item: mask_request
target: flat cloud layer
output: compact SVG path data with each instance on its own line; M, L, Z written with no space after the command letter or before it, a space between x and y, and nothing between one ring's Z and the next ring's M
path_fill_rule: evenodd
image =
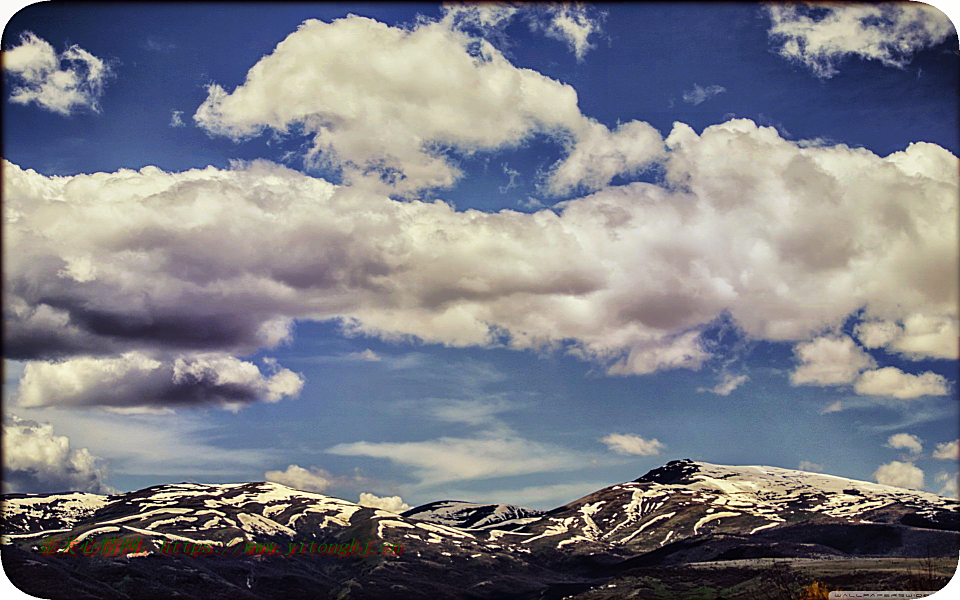
M255 364L228 356L212 355L180 356L169 362L159 361L137 352L131 352L116 358L79 357L57 362L31 362L26 365L17 390L18 405L26 407L95 405L126 408L215 404L234 410L248 403L257 401L276 402L288 396L298 396L304 382L299 375L270 363L266 366L274 373L266 377Z
M339 444L326 451L334 454L348 456L363 456L386 459L398 465L410 468L419 481L419 485L431 486L454 481L490 478L544 472L568 470L583 466L582 457L561 447L529 440L511 434L500 436L490 434L474 438L462 438L446 437L416 442L359 442Z
M698 133L678 122L668 137L664 184L635 183L614 187L536 213L459 211L440 201L396 201L365 188L341 187L265 161L169 174L154 168L51 178L4 163L6 356L13 359L48 360L85 356L114 359L132 351L167 365L198 353L240 356L290 340L294 319L340 320L346 332L397 340L411 337L452 346L506 345L516 349L561 348L601 365L609 374L640 374L675 368L697 368L712 356L700 333L727 317L754 339L802 342L856 314L874 330L858 333L872 347L887 347L910 358L956 358L956 336L951 350L943 343L957 327L957 158L939 146L921 142L883 158L861 148L812 146L783 140L774 129L734 119ZM868 395L890 382L895 398L934 388L928 380L918 386L880 370L861 386ZM818 372L808 382L838 383L836 376Z

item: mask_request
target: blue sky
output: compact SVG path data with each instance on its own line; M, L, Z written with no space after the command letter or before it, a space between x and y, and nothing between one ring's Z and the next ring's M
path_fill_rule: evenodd
M5 486L22 491L133 489L171 481L273 480L354 500L362 491L412 504L447 498L552 507L678 458L797 468L956 495L958 418L957 367L957 37L940 12L915 4L833 8L689 3L547 7L254 4L32 5L14 15L4 31L5 287Z

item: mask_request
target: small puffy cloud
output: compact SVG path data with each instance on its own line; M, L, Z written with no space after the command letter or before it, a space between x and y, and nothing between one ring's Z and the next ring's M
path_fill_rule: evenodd
M602 29L601 21L604 15L594 16L589 13L587 7L579 4L557 4L545 7L547 16L547 23L545 29L546 35L565 42L571 49L579 61L583 61L585 54L594 47L589 40L591 36L601 33Z
M909 374L895 367L886 367L864 372L857 381L854 387L855 392L862 395L885 396L901 399L910 399L925 396L932 396L947 395L949 391L949 384L943 376L932 372L926 372L919 375Z
M803 460L799 463L798 470L809 472L814 472L819 473L823 472L823 466L812 462L807 460Z
M919 454L922 450L922 444L920 439L915 435L904 433L899 433L888 437L887 446L897 449L905 449L914 454Z
M403 501L400 496L381 497L370 493L360 492L358 504L367 507L380 509L396 513L400 513L410 509L411 507Z
M838 412L844 409L843 401L840 400L836 400L822 410L820 414L827 414L831 413Z
M938 444L932 455L932 457L936 459L951 460L955 461L960 460L960 440L954 440L952 441Z
M57 53L51 44L27 30L20 35L20 45L3 52L3 69L14 77L17 83L12 87L10 101L24 105L34 103L47 110L63 115L68 115L80 109L88 109L99 113L98 101L111 71L107 63L77 45L72 45L61 53Z
M698 392L711 392L718 395L725 396L729 395L742 384L750 378L746 375L735 376L729 373L725 373L718 384L712 388L704 388L702 387L697 389Z
M598 123L590 123L578 137L569 156L557 164L549 175L547 182L547 189L554 194L561 195L580 189L595 190L608 185L615 176L635 174L666 155L662 137L659 132L648 123L634 120L620 125L613 131Z
M704 348L698 331L691 331L670 339L658 340L648 344L643 344L633 349L624 357L608 367L607 373L613 375L648 374L663 370L684 368L696 370L700 368L701 364L712 355Z
M350 353L344 356L348 359L367 362L380 362L382 359L377 353L370 349L366 349L362 351Z
M876 364L873 358L859 347L853 339L845 335L840 336L823 336L797 345L793 350L800 363L790 375L790 380L793 385L809 385L826 386L852 383L861 371L872 367Z
M772 21L769 36L779 44L779 54L806 66L819 78L830 78L838 72L836 64L848 56L856 56L866 60L876 60L887 66L903 68L916 52L943 41L955 31L949 19L937 9L919 2L863 3L846 3L826 4L825 3L769 3L766 7Z
M956 474L951 475L945 472L940 472L936 478L936 482L943 484L943 488L938 493L939 495L951 498L958 498L958 475Z
M22 419L13 415L5 415L3 425L3 493L42 493L72 491L99 493L111 493L116 491L103 483L106 474L102 459L91 454L87 448L72 448L68 437L55 435L52 426Z
M253 402L277 402L284 398L298 396L304 381L299 375L269 360L265 361L269 375L265 375L257 365L230 356L216 355L179 356L171 360L160 361L138 352L130 352L116 358L77 357L57 362L28 362L15 392L18 404L25 407L58 406L98 406L127 409L190 406L205 404L217 404L232 410Z
M619 454L648 456L659 455L665 445L656 439L645 439L639 436L631 434L625 434L611 433L600 440L613 451Z
M697 105L726 91L724 87L717 85L713 85L704 87L694 84L693 89L683 93L683 101L690 104Z
M334 484L334 477L326 470L316 467L304 468L292 463L283 471L278 470L266 471L264 477L266 481L277 483L301 490L315 492L324 492Z
M892 461L892 462L882 465L874 472L873 476L879 484L918 490L924 487L924 474L922 470L909 462Z
M956 360L960 354L960 335L957 321L946 316L930 317L917 313L908 318L902 323L886 320L874 320L863 322L857 326L855 332L862 344L868 348L883 348L890 352L896 353L917 361L927 357Z
M180 110L173 110L171 114L171 119L169 125L171 127L185 127L185 124L182 118L184 111Z

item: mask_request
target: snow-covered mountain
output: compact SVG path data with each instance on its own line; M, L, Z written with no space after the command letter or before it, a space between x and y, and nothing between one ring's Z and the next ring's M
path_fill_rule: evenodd
M5 496L2 507L4 569L30 593L49 598L81 596L111 598L157 598L180 594L180 598L376 598L390 595L411 598L493 598L541 594L545 589L565 590L633 568L741 558L774 557L955 556L958 549L958 502L935 495L826 475L762 466L731 467L680 459L634 480L605 488L545 513L510 505L439 501L398 514L272 483L168 484L110 496L76 493ZM144 540L141 551L94 559L61 551L47 555L41 551L41 541L53 536L101 545L109 538ZM290 553L291 544L348 544L357 541L362 547L383 542L403 545L402 554L337 558ZM163 553L167 543L202 544L218 551L202 559ZM277 555L248 555L240 550L250 543L277 544ZM142 592L132 592L121 581L142 580Z
M688 538L716 533L759 537L765 544L780 537L787 539L803 538L802 531L869 525L958 531L958 501L927 493L809 472L762 466L722 466L682 459L653 470L634 481L611 486L549 512L537 520L511 531L492 531L490 536L542 550L568 548L594 553L604 548L633 555L649 551ZM821 544L823 553L847 553L843 549ZM818 544L815 538L802 543Z
M61 494L40 494L36 495L18 494L5 495L2 504L3 536L11 536L39 531L54 530L68 530L82 520L89 517L109 502L109 497L90 493L74 492Z
M283 598L312 597L380 598L390 590L404 598L433 598L466 586L481 585L483 593L496 596L512 589L533 589L568 578L529 561L531 550L518 546L501 544L482 539L469 530L416 519L320 494L302 491L271 482L223 484L184 483L163 485L111 496L84 494L16 495L2 503L4 566L15 580L28 583L24 589L40 597L61 597L57 590L82 588L92 575L114 562L162 587L168 585L157 579L158 567L165 574L189 579L200 567L208 579L185 591L175 586L143 594L145 598L210 597L209 587L238 589L236 597L256 598L272 595L278 577L288 586L300 582ZM85 557L79 549L69 553L67 540L102 549L110 539L142 541L136 551L125 551L108 559L100 554ZM317 555L320 545L345 547L357 542L360 555L385 543L403 547L400 553L360 556ZM263 548L275 543L276 553L247 554L248 543ZM97 587L89 590L91 597L129 598ZM46 554L42 544L51 538L62 540L57 551ZM212 552L199 559L187 549L212 548ZM461 573L455 583L444 583L451 572ZM60 578L52 588L45 586L54 572ZM177 543L181 544L179 555L164 550ZM490 579L490 571L501 573L495 580ZM308 546L314 553L297 551Z
M514 529L536 520L544 511L526 508L508 504L481 504L459 501L446 500L433 502L413 508L402 513L405 517L466 529Z

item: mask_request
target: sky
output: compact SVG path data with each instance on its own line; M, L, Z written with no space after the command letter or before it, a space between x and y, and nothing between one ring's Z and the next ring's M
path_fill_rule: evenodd
M718 464L777 465L957 496L958 432L958 43L954 25L937 9L917 3L860 5L642 3L626 5L238 4L41 4L24 7L3 30L4 492L111 492L171 482L273 481L394 510L445 498L552 508L682 457Z

